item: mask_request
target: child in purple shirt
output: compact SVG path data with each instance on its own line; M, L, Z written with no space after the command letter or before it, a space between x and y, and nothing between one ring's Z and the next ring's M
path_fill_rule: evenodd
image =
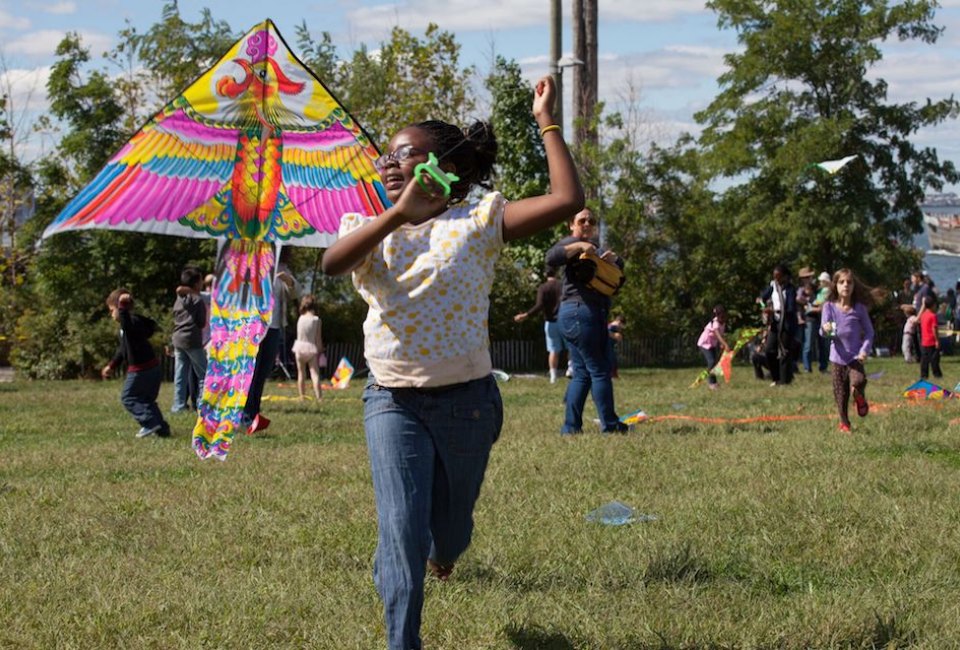
M871 303L871 297L867 289L849 269L841 269L834 274L827 302L823 306L821 321L821 333L831 341L829 358L833 365L833 387L840 418L839 430L844 433L850 433L850 421L848 415L848 402L852 391L858 414L862 418L868 414L869 408L864 392L867 381L863 364L873 347L874 331L867 308Z

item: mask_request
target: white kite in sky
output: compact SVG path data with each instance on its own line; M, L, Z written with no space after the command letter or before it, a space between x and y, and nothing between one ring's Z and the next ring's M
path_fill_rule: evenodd
M838 160L833 160L816 163L814 166L819 167L830 174L834 174L858 156L856 155L851 155Z

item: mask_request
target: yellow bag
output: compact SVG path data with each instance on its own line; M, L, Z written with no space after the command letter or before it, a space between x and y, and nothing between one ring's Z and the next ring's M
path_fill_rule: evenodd
M586 283L590 288L606 296L613 296L625 282L625 276L622 270L615 264L605 261L594 253L585 252L580 255L580 260L594 267L593 277Z

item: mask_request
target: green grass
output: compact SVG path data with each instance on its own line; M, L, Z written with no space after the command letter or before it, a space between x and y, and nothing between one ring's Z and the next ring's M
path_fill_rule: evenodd
M791 388L771 388L738 366L733 383L716 392L687 388L700 369L626 371L615 387L619 410L690 418L647 421L626 436L560 437L562 385L550 386L545 379L516 378L502 386L507 414L476 513L477 533L449 583L428 582L423 630L426 648L434 649L943 648L960 646L960 424L960 401L909 406L900 395L919 370L898 360L873 360L867 372L884 372L867 390L875 409L865 421L854 417L854 436L838 434L829 377L801 375ZM383 648L382 614L370 574L376 534L375 514L362 430L360 385L330 394L321 406L280 399L264 403L273 423L266 435L238 439L228 462L198 461L189 449L190 416L171 416L174 438L135 440L136 423L118 405L119 382L0 383L0 648ZM657 520L613 528L585 522L585 513L616 498ZM698 422L694 417L740 418L783 414L812 416L787 422ZM960 363L947 357L945 387L960 379ZM296 389L270 384L268 396L293 396ZM161 406L171 404L170 384L163 385Z

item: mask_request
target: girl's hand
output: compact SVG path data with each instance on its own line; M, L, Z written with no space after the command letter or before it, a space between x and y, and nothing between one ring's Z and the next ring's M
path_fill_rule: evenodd
M447 207L446 200L441 191L439 195L427 193L415 180L408 183L404 188L400 197L394 207L400 219L406 223L418 223L444 211Z
M553 113L556 97L556 88L554 78L550 75L546 75L539 80L535 87L533 106L533 114L538 124L542 128L554 124Z

